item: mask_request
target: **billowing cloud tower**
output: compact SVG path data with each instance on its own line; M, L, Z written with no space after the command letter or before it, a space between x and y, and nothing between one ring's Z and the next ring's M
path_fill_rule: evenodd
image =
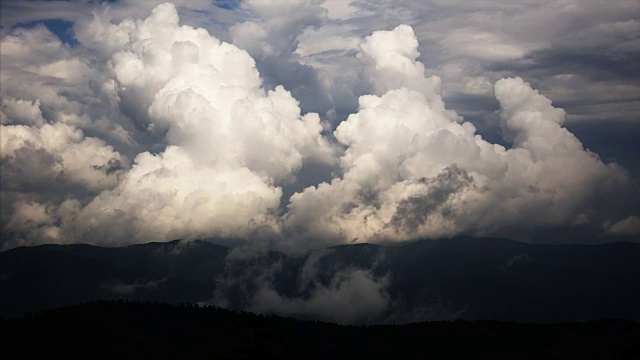
M337 127L334 137L347 148L339 160L343 175L292 196L285 224L310 239L335 239L361 242L415 239L421 237L444 237L462 233L486 235L521 233L539 227L551 227L590 221L594 209L589 206L597 194L614 190L628 181L626 174L617 166L604 164L596 155L584 149L579 140L562 126L565 114L520 78L499 80L495 85L495 94L501 106L501 127L514 143L512 149L489 143L476 133L475 127L445 108L439 92L440 78L425 78L423 65L416 60L418 43L410 27L402 25L391 31L379 31L364 40L360 48L366 67L364 71L377 95L360 96L358 111Z
M162 3L145 19L126 19L113 24L108 10L96 11L92 19L76 23L79 45L74 48L60 42L47 28L18 29L3 37L2 50L2 204L4 247L51 242L88 242L109 245L188 238L217 237L251 242L266 238L276 246L293 249L352 242L402 241L424 237L444 237L461 234L525 237L528 232L590 223L601 227L605 220L631 219L614 229L635 227L633 213L610 218L593 204L630 184L627 174L617 165L604 163L563 126L566 113L520 78L502 78L494 86L502 132L509 146L490 143L477 133L475 126L444 106L439 76L426 76L425 65L418 60L418 40L411 26L401 25L390 31L377 31L357 42L358 86L371 94L359 97L358 109L336 127L332 137L322 132L328 128L315 113L302 114L297 100L282 85L266 91L253 59L246 51L216 38L206 30L180 24L175 6ZM282 7L251 2L245 5L265 18L234 25L230 36L261 59L263 68L277 61L295 62L296 37L309 25L318 25L327 19L319 2L298 2L299 7L311 6L308 14L281 23L276 10ZM284 199L282 187L294 183L301 168L321 164L334 171L312 185ZM267 35L268 31L296 33L290 45ZM323 80L322 71L297 64L311 75L305 81ZM330 81L318 88L298 89L300 94L321 94L331 85ZM253 39L253 30L265 36Z

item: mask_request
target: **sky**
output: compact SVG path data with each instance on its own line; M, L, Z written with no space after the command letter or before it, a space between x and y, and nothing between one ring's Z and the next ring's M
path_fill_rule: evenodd
M460 235L505 237L534 243L595 243L640 240L640 164L637 160L640 139L640 2L636 1L458 1L227 0L166 3L155 1L3 1L0 10L0 124L0 249L47 243L87 243L110 246L178 239L214 239L219 243L296 251L339 244L404 242L424 238L444 238Z

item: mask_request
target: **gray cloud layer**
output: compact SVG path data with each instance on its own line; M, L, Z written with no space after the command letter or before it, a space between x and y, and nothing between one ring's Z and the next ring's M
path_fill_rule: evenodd
M385 2L296 1L290 3L246 1L237 9L223 9L203 3L165 4L61 5L55 17L73 22L77 45L69 46L43 25L15 26L20 21L41 20L50 16L38 11L27 14L30 3L3 4L2 33L1 143L2 248L43 243L89 242L109 245L188 238L214 237L254 242L290 250L353 242L399 241L461 234L507 236L530 241L571 241L588 233L598 241L639 236L638 208L630 199L638 195L637 182L620 166L591 152L570 130L573 123L615 122L637 125L638 86L632 59L638 54L637 2L624 2L592 23L583 18L599 14L604 3L547 4L427 2L404 3L390 11ZM381 296L374 313L384 305L384 281L354 270L315 290L320 304L350 297L343 283L366 288ZM303 314L313 305L282 296L265 285L260 292L271 312L287 307ZM201 16L204 10L212 12L209 21Z

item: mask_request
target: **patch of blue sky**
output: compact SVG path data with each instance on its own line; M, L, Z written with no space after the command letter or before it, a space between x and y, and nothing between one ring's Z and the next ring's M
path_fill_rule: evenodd
M72 22L59 19L48 19L44 20L32 21L30 22L15 24L14 28L18 27L29 28L35 27L39 24L43 24L63 42L71 46L77 45L78 43L73 31L73 24Z
M242 0L214 0L214 5L221 8L229 10L234 10L239 8L241 1Z

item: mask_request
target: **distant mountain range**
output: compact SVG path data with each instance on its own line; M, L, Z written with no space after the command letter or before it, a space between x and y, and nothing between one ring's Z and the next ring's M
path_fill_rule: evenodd
M17 248L0 253L0 316L10 318L41 310L93 301L119 299L176 303L195 303L220 305L228 308L350 323L403 323L428 320L481 319L527 322L560 322L611 319L640 320L640 243L613 243L598 245L534 245L504 239L461 237L444 240L425 240L397 246L385 246L365 244L339 246L297 254L286 254L275 251L248 253L204 241L152 243L115 248L106 248L88 245L47 245Z

